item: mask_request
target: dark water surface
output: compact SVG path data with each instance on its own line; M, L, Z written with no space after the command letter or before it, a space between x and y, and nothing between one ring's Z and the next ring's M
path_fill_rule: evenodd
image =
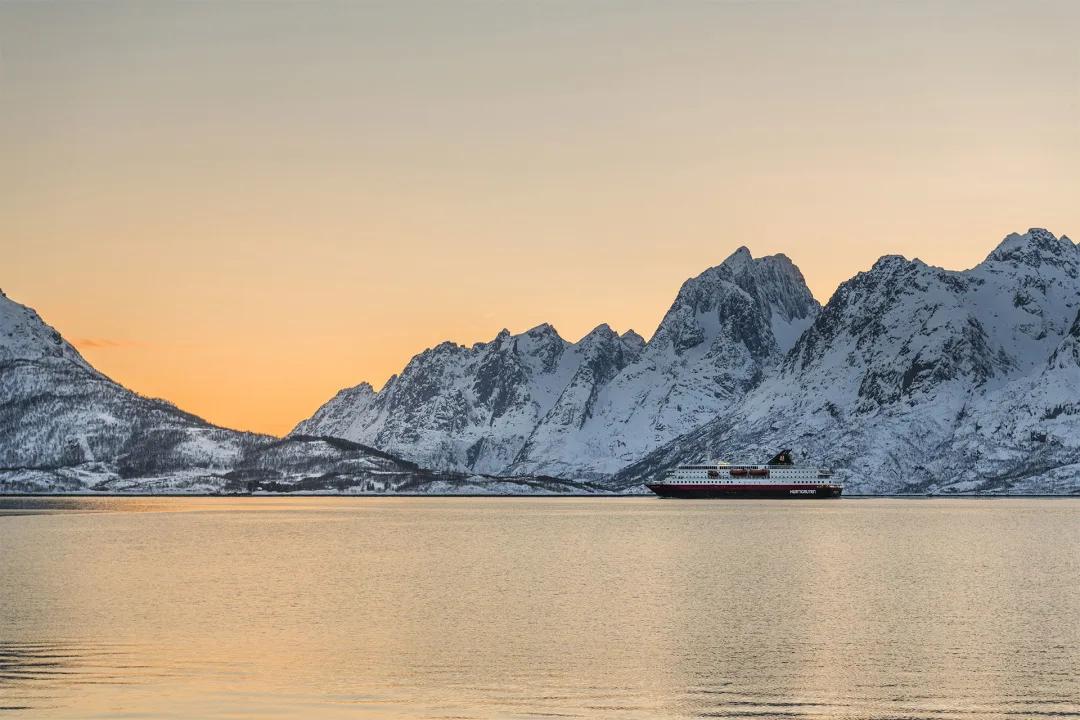
M664 501L653 499L349 499L343 498L131 499L0 499L0 715L68 718L311 717L432 718L989 718L1080 717L1080 500L1004 500Z

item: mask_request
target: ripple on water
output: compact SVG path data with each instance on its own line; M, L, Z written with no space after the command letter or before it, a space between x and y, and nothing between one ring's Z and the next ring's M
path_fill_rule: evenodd
M48 498L18 503L0 500L0 671L0 714L66 718L96 717L653 718L734 717L901 720L1080 716L1080 502L1039 500L677 503L648 500L556 499L306 499Z

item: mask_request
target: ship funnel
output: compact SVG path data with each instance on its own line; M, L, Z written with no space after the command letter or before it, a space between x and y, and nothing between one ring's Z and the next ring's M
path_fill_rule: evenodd
M766 464L771 465L778 465L787 466L794 465L794 461L792 451L791 449L783 449Z

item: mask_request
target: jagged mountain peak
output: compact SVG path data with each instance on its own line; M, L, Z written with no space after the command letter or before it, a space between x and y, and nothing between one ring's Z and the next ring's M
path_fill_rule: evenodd
M435 363L445 362L446 358L454 356L466 350L452 341L447 341L437 345L433 348L428 348L419 353L412 358L400 374L404 374ZM391 381L395 378L391 377Z
M644 340L631 331L632 335L625 333L621 336L606 323L602 323L584 336L573 346L575 350L582 354L583 362L587 363L599 356L609 356L618 355L614 362L620 370L638 357L645 346ZM611 379L607 376L604 382ZM637 342L633 341L636 336Z
M543 323L515 336L506 328L499 331L496 336L489 341L478 341L469 346L460 345L452 341L445 341L432 348L428 348L412 358L402 374L424 368L439 367L457 357L484 358L493 354L498 355L530 356L559 354L569 343L560 336L555 328L549 324ZM386 385L391 385L398 375L394 375Z
M987 257L984 263L1005 263L1015 267L1022 265L1037 267L1044 264L1059 265L1063 262L1076 263L1080 258L1080 249L1065 235L1059 239L1052 233L1042 228L1032 228L1023 234L1013 233L1007 236Z
M868 272L894 272L901 269L907 268L911 263L905 256L896 254L881 255ZM857 278L866 274L865 272L860 272L852 280ZM850 280L845 282L852 282Z
M909 259L901 255L886 255L879 258L868 271L859 271L854 277L841 283L833 297L838 295L842 298L853 293L872 293L881 290L889 291L880 297L881 302L888 301L898 294L909 294L926 291L927 283L942 282L952 285L964 283L966 275L960 272L948 270L925 262L918 258Z
M579 343L593 342L597 340L613 338L617 338L620 336L606 323L601 323L580 339Z
M438 347L446 346L451 351L465 351L472 354L489 352L530 356L538 354L551 355L558 355L565 346L569 345L550 324L544 323L517 335L513 334L505 327L491 341L474 343L469 349L451 342L444 343Z
M805 287L805 280L799 268L783 253L758 257L754 257L745 246L740 248L722 263L705 271L687 283L721 280L733 281L753 295L757 287L764 285L784 285L800 288L800 294L812 300L812 295Z
M803 281L801 273L791 260L785 254L779 254L755 257L746 246L741 246L719 264L709 268L684 282L681 289L698 287L704 285L713 285L719 282L735 282L741 285L754 282L760 282L769 277Z
M683 283L672 306L661 322L648 346L651 352L661 352L671 347L677 355L719 339L727 346L744 346L757 363L769 362L771 358L789 350L820 308L806 284L801 272L786 256L778 255L754 258L746 247L741 247L720 265L710 268Z
M706 271L703 275L719 268L727 269L734 274L750 271L760 271L764 268L773 267L778 268L793 269L798 273L798 269L787 255L780 253L755 257L747 246L741 246L719 265Z
M524 334L530 337L538 339L545 338L557 338L561 339L561 337L556 329L548 323L543 323L526 331Z
M619 337L628 346L642 351L647 345L647 341L642 336L632 329L629 329Z
M571 344L561 337L554 327L549 324L544 323L529 330L513 338L515 346L519 352L530 354L542 353L549 355L553 353L557 354Z
M542 324L520 335L512 337L508 342L524 367L528 368L531 373L551 373L557 370L562 354L572 345L562 338L550 324Z
M455 352L464 348L460 345L452 341L445 341L430 349L430 352L439 353L444 353Z
M979 312L998 291L970 273L950 271L892 254L879 259L872 268L841 284L808 331L801 338L786 359L782 371L788 383L831 388L835 405L845 402L860 414L908 404L936 392L944 384L968 384L978 388L1005 376L1020 363L1000 345L1004 335L994 314Z
M741 246L736 250L723 261L719 267L724 267L734 272L737 272L746 269L754 260L752 253L746 246Z
M6 361L17 360L36 360L51 358L67 360L85 369L91 369L76 349L63 339L59 331L49 325L32 309L11 300L5 295L0 295L0 360Z

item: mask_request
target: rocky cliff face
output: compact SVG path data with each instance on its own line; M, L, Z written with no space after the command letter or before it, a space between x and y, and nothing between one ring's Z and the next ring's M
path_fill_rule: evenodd
M514 337L504 330L494 341L466 348L447 343L418 355L377 394L366 384L341 392L293 432L346 438L389 450L427 466L479 472L602 478L652 449L702 424L757 385L778 363L819 309L797 268L784 256L755 259L742 247L723 263L686 282L649 343L631 330L620 336L604 324L576 343L567 343L548 324Z
M1059 452L1052 462L1036 461L1031 438L1051 437L1034 418L1055 413L1062 448L1080 437L1080 428L1068 421L1068 406L1056 411L1049 398L1071 372L1071 332L1080 304L1080 250L1066 238L1058 239L1042 229L1010 236L977 267L963 272L948 271L894 256L883 257L872 269L842 284L775 373L747 396L737 407L620 472L613 485L633 488L659 469L689 457L768 457L778 446L793 447L805 462L835 466L854 492L888 492L984 488L1038 489L1046 486L1049 465L1069 459Z

